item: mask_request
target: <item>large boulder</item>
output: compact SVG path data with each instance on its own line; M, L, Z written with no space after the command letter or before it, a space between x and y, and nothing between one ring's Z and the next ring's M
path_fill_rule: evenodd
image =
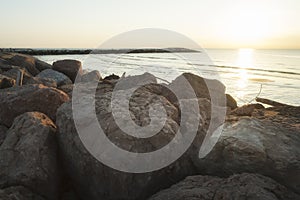
M45 69L51 69L51 65L50 65L31 56L23 54L15 53L2 52L0 53L0 57L3 61L4 60L10 65L17 66L21 68L25 68L29 73L35 76L36 75L41 71L42 71Z
M57 86L67 85L68 84L72 84L72 81L68 78L70 77L68 77L62 73L59 72L51 69L47 69L43 71L36 76L38 78L42 78L53 79L56 83Z
M54 88L50 88L42 85L26 85L19 87L14 87L2 90L0 94L0 124L10 127L15 117L26 112L34 111L38 111L46 114L53 120L55 120L56 112L57 108L63 103L69 100L69 97L63 92Z
M58 137L60 154L62 158L64 169L68 174L82 199L96 200L101 199L144 199L148 197L161 189L171 185L187 176L195 173L194 168L189 158L187 153L167 167L152 172L144 173L135 173L123 172L105 165L92 156L82 142L79 136L78 130L74 124L74 107L72 110L72 102L66 102L58 109L56 123L58 127ZM155 135L148 138L138 139L124 132L120 128L116 123L112 111L111 101L113 86L107 83L99 83L96 93L95 109L97 118L108 139L120 148L131 152L142 153L151 152L161 148L170 142L174 137L178 130L178 109L173 105L163 96L155 93L156 89L152 87L143 87L136 90L131 97L129 105L130 117L120 114L126 107L126 101L120 100L124 97L128 98L128 90L118 90L118 95L123 96L112 105L114 105L120 118L130 121L129 117L134 121L136 125L143 127L152 121L156 123L161 120L158 108L154 107L151 113L151 120L149 116L149 109L150 105L161 104L166 111L167 119L161 130ZM74 90L73 93L73 108L77 101L83 104L79 108L76 112L84 114L80 117L79 121L83 128L89 128L94 122L92 118L94 108L90 109L91 101L89 93L94 91L89 91L89 83L79 83L74 86L82 89L80 94L74 98ZM83 134L93 141L97 141L92 131L88 131ZM148 165L146 160L145 163L139 163L142 167ZM190 117L193 113L194 109L190 107ZM163 156L159 162L163 162L165 158ZM105 154L108 149L98 154ZM189 129L189 124L186 124L185 128ZM95 143L95 147L101 145ZM128 164L124 163L125 169ZM125 161L130 163L130 160Z
M222 106L226 106L225 86L219 81L218 80L206 79L204 78L191 73L183 73L183 74L179 76L169 84L169 88L176 93L180 93L181 98L185 98L187 99L191 98L195 95L199 98L205 98L211 100L212 103L216 105ZM193 90L187 90L186 88L185 82L189 83ZM172 101L176 102L176 98Z
M85 82L98 81L101 79L102 79L102 78L99 71L98 70L94 70L89 72L88 71L85 75L84 73L81 78L81 82Z
M45 200L44 198L38 195L33 193L33 192L26 188L22 186L11 186L13 187L3 188L5 189L0 189L0 199L3 200Z
M195 164L198 168L198 172L202 174L210 174L220 176L225 176L237 173L247 172L263 174L272 178L291 189L297 192L300 191L300 130L293 128L290 124L289 127L284 127L282 123L276 123L268 120L258 119L247 117L241 117L238 121L225 123L222 134L218 141L210 153L205 158L194 158Z
M9 88L9 87L13 87L15 84L16 83L14 79L11 78L4 75L0 74L0 89Z
M255 174L245 174L240 174L234 175L228 178L222 178L210 176L193 176L189 177L168 189L166 189L152 196L149 200L194 200L198 199L209 200L215 200L219 199L226 200L284 200L293 200L300 199L300 196L294 193L278 183L271 179L267 177L261 175Z
M144 74L132 76L125 77L121 77L118 81L118 84L116 88L114 88L118 90L122 90L129 89L135 87L141 87L141 86L153 83L157 83L156 77L153 75L149 73L144 73Z
M59 195L59 175L57 152L57 145L55 136L56 130L56 126L45 114L37 112L27 112L15 118L13 125L8 131L6 138L0 147L0 188L4 188L8 187L21 185L38 194L49 199L57 199Z
M66 59L64 60L60 60L53 63L53 69L62 73L69 77L72 81L74 84L77 74L80 76L83 74L82 65L80 61L74 60L70 60Z

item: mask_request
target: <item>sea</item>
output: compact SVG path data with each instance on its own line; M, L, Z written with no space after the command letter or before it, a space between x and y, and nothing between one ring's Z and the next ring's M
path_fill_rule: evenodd
M250 103L255 103L255 97L265 98L291 105L300 106L300 50L261 50L242 48L244 49L202 49L196 52L191 52L145 53L102 54L74 55L53 55L35 56L50 64L58 60L67 59L75 59L81 61L86 71L97 70L101 73L102 77L112 74L121 76L124 72L126 76L142 74L145 72L149 72L153 74L158 78L159 82L170 82L184 72L190 72L206 78L220 80L226 87L226 92L234 97L237 101L239 105Z

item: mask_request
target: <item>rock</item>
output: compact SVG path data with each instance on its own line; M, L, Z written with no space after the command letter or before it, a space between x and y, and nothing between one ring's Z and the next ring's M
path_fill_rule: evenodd
M24 81L24 85L33 84L42 84L48 87L52 87L56 88L57 87L57 83L54 79L50 78L34 77L32 77L32 78L26 81Z
M53 63L53 69L64 74L69 77L72 81L74 83L77 75L78 73L80 77L83 73L82 69L82 65L80 61L74 60L69 60L65 59L67 60L60 60Z
M27 112L15 118L13 125L8 131L7 136L0 147L0 187L3 188L9 187L15 185L22 185L34 192L49 199L57 199L59 195L59 173L57 155L57 145L55 137L56 129L55 125L45 114L37 112Z
M248 172L253 173L257 173L268 176L296 192L300 192L300 130L296 131L292 129L285 127L280 124L264 120L260 120L253 118L245 117L236 122L227 122L224 126L222 134L217 143L212 150L206 157L194 159L194 162L198 169L198 172L202 174L210 174L220 176L225 176L237 173Z
M43 61L36 59L35 60L35 66L40 72L47 69L52 69L52 66L49 64Z
M34 77L25 69L23 69L18 67L14 67L14 68L3 73L3 75L5 75L15 80L16 80L18 75L20 72L23 73L23 83L31 80Z
M110 75L105 77L104 80L115 80L121 78L117 75L113 74Z
M22 186L11 186L13 187L3 188L5 189L0 189L0 199L3 200L45 200L45 199L38 195L33 193L28 189Z
M226 94L226 103L227 107L230 107L232 109L236 109L237 107L237 103L235 99L229 94Z
M237 108L231 112L232 115L243 116L252 116L253 112L257 109L264 109L264 106L260 104L246 104L248 105L244 105L241 107Z
M60 90L66 93L71 98L72 97L73 85L74 84L70 84L66 85L63 85L57 88Z
M6 137L8 128L4 126L0 125L0 147L5 138Z
M119 80L115 89L118 90L122 90L129 89L135 87L141 87L141 86L153 83L157 83L156 77L153 75L149 73L145 73L141 75L130 76L119 79Z
M16 84L15 80L11 78L4 75L0 74L0 89L2 89L12 87Z
M10 65L9 62L8 62L5 60L0 58L0 68L2 72L7 71L13 68L14 67Z
M55 80L56 84L58 87L63 85L72 84L72 81L65 75L64 74L54 70L50 69L47 69L43 71L36 76L36 77L41 78L46 78Z
M22 84L24 85L31 84L42 84L49 87L57 87L57 84L55 80L49 78L35 77L34 77L24 69L16 67L12 69L8 71L7 71L4 73L3 74L9 77L14 79L15 80L17 79L17 75L21 72L23 73L23 80Z
M81 80L81 82L85 82L96 81L100 81L98 80L102 79L100 74L98 70L94 70L92 71L82 75Z
M11 53L1 52L0 54L0 58L6 61L7 61L8 64L15 66L19 66L20 68L24 68L31 74L35 76L36 75L41 71L37 68L37 66L41 66L43 62L41 61L39 61L35 58L31 56L23 54L15 53ZM45 62L44 65L47 65Z
M24 85L24 86L5 89L2 90L0 94L0 124L10 127L15 117L26 112L34 111L38 111L46 114L53 120L55 120L56 112L57 108L63 103L69 100L69 97L63 92L54 88L50 88L42 85Z
M220 81L216 80L206 79L191 73L184 73L178 77L169 84L169 88L175 93L180 93L180 98L183 98L188 99L194 96L195 95L199 98L205 98L211 100L212 103L216 105L222 106L226 106L225 91L225 87ZM184 83L187 81L190 85L194 91L190 90L187 90L187 88ZM176 102L175 98L172 102Z
M228 178L222 178L210 176L191 176L182 181L168 189L162 191L149 198L149 200L189 200L193 199L214 200L220 199L225 200L231 200L235 199L238 200L242 199L253 200L293 200L300 199L300 196L288 190L288 189L269 178L261 175L255 174L245 174L240 174L234 175Z
M144 199L161 189L169 186L180 180L186 176L194 173L194 168L190 160L186 154L167 167L153 172L145 173L127 173L109 167L96 160L87 150L81 141L74 123L74 115L71 102L67 102L58 109L56 122L59 131L58 135L60 154L62 158L64 169L68 174L78 193L82 199L96 200L101 199ZM118 147L131 152L150 152L159 149L170 142L178 130L178 109L173 105L164 97L153 92L149 86L137 89L130 100L130 115L135 124L143 127L150 123L149 112L149 106L158 102L162 104L166 110L167 116L167 120L162 129L156 135L149 138L139 139L124 133L117 125L112 114L111 106L112 84L99 83L99 87L96 92L96 104L95 109L99 121L108 138ZM91 104L90 96L89 83L79 83L73 87L81 87L84 91L75 99L73 90L73 98L74 102L80 102L84 104L79 107L84 114L79 121L86 128L90 126L93 121L90 117L93 111L86 107ZM119 99L114 104L119 112L125 109L126 102ZM152 120L154 121L161 120L160 116L156 114L158 111L154 109ZM128 90L119 90L119 95L126 96ZM120 115L121 119L128 119L126 116ZM141 165L147 165L147 163L141 163ZM92 134L90 131L86 134ZM191 106L191 114L193 110Z

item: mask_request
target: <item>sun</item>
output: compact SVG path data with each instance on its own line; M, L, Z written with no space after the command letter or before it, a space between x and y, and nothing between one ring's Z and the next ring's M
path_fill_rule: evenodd
M229 39L236 44L251 44L251 45L259 43L266 38L271 34L275 26L270 19L270 15L268 15L262 5L258 7L256 4L247 3L249 4L239 4L232 8L232 12L228 16L226 28L224 32L228 39Z

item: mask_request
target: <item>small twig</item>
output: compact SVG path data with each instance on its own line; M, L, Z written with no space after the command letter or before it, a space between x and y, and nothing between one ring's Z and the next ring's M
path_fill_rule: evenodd
M248 103L249 104L258 98L262 91L262 84L260 84L260 89L258 93L255 97L256 98L251 99Z
M160 78L156 76L154 77L156 78L167 83L168 84L170 84L170 82L164 79Z

